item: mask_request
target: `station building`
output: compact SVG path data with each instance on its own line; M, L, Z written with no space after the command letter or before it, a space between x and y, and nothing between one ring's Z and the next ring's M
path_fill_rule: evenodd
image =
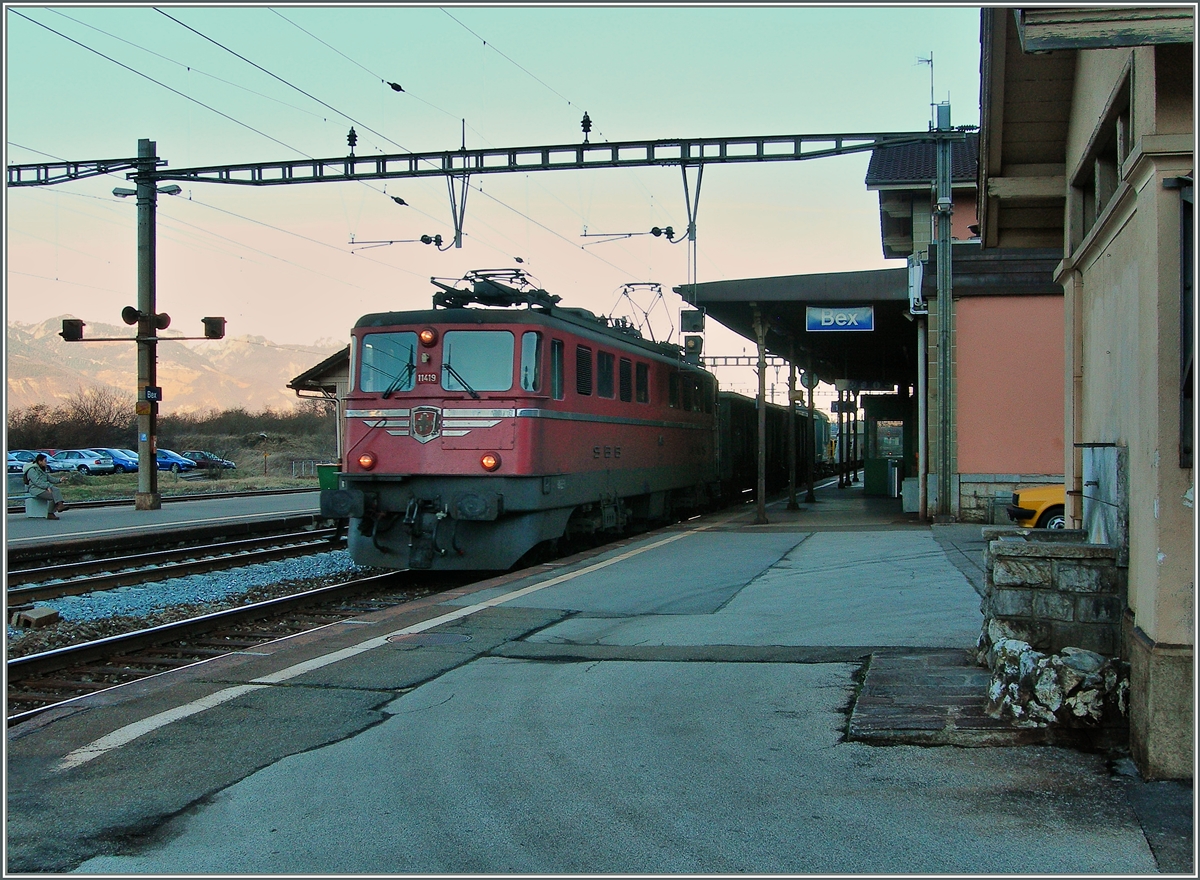
M1128 601L1122 624L1124 655L1131 663L1131 748L1138 766L1147 778L1192 778L1194 766L1195 510L1193 461L1194 101L1194 6L982 9L981 15L980 233L984 252L1012 246L1055 248L1060 256L1053 275L1064 290L1062 386L1065 404L1064 469L1069 523L1118 544L1127 563Z

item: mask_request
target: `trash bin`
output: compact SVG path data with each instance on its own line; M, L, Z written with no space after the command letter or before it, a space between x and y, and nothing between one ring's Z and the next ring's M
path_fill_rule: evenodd
M901 486L902 482L901 469L901 461L897 459L888 459L888 497L897 498L901 496Z
M328 489L337 489L340 466L336 463L324 463L316 465L319 488L323 490Z

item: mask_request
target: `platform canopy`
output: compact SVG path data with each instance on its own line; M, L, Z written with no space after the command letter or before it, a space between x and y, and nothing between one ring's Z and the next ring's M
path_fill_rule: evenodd
M755 343L755 307L767 323L766 348L772 354L791 360L793 343L797 368L807 369L810 352L814 370L823 382L839 379L909 386L917 380L917 331L915 322L906 317L909 305L907 268L890 269L771 277L710 282L675 287L674 291L718 322ZM873 314L873 330L854 330L854 325L834 324L820 330L808 330L808 307L830 312L830 317L870 306Z

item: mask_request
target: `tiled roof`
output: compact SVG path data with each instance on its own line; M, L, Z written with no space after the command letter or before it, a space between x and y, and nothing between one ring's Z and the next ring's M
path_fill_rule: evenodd
M931 182L936 177L936 145L931 142L901 146L873 149L865 182L868 187L904 184L923 184ZM952 181L956 183L973 182L977 180L978 155L978 132L968 132L964 141L951 143Z

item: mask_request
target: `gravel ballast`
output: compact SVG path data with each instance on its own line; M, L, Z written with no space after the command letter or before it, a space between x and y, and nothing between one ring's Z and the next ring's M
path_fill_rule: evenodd
M8 658L20 656L170 622L192 616L296 593L365 575L376 571L356 565L346 550L336 550L226 570L47 600L36 604L57 610L62 620L53 626L34 630L7 628Z

